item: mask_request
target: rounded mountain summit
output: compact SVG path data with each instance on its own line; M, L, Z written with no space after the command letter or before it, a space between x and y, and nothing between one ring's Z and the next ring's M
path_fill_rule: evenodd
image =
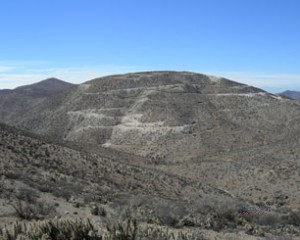
M45 135L60 140L64 140L95 144L147 157L158 162L179 162L192 161L200 157L252 148L257 148L289 138L294 139L299 131L297 125L300 115L299 103L290 100L264 91L260 89L226 79L190 72L159 71L155 72L143 72L109 76L98 78L66 89L30 105L26 111L16 111L11 118L0 119L15 126L35 133Z

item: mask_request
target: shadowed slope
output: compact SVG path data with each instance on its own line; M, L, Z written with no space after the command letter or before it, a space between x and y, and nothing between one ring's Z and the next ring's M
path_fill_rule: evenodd
M292 91L289 90L285 91L281 93L280 94L280 95L296 100L300 100L300 92L296 91Z
M55 94L73 87L74 85L55 78L50 78L40 82L29 85L19 87L12 90L0 90L0 121L9 123L10 124L14 124L20 116L23 116L27 111L47 98Z

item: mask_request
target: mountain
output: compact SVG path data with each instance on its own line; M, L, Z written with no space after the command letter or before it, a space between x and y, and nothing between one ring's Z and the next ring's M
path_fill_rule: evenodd
M74 87L76 85L54 78L50 78L30 85L22 86L16 88L12 90L8 89L0 90L0 113L2 121L10 121L8 120L14 118L18 115L25 112L33 106L39 103L47 98L67 89Z
M131 74L111 76L95 79L63 92L36 104L29 110L13 117L0 120L35 133L49 136L54 138L72 141L84 141L152 158L155 161L185 161L182 159L193 159L208 153L225 152L259 146L278 141L288 134L285 127L289 126L289 132L298 127L294 119L299 117L299 104L256 88L221 78L186 72L145 72Z
M261 159L266 159L258 164L267 168L260 181L268 181L272 177L269 172L272 165L275 169L275 159L280 159L283 165L287 160L280 149L291 144L290 152L298 151L291 147L298 142L299 133L300 103L264 91L260 89L226 79L188 72L166 72L147 72L108 76L92 80L57 94L36 104L25 112L16 113L13 118L6 118L6 122L28 131L55 139L101 146L121 152L137 155L145 158L144 164L155 165L165 172L184 176L188 175L196 181L209 182L228 190L233 194L244 196L255 189L245 190L245 186L258 181L256 172L261 171L255 162ZM257 191L256 198L268 196L271 187L267 192ZM239 168L245 168L245 178L240 178ZM283 189L281 183L272 186ZM222 182L217 181L222 177Z
M224 239L224 236L235 239L247 239L247 235L240 236L237 229L244 229L246 233L258 236L266 233L286 237L297 232L292 225L298 224L300 191L299 183L300 160L299 137L300 103L253 87L223 78L188 72L159 71L123 74L98 78L70 88L31 104L25 111L13 107L10 114L0 116L0 120L23 130L18 130L4 124L0 125L0 158L6 171L5 180L9 193L22 186L38 191L42 199L49 198L59 202L58 213L65 217L63 210L78 211L71 205L77 202L81 203L90 196L89 204L100 203L113 217L120 216L124 209L130 212L132 217L144 223L167 227L168 231L174 231L174 227L189 233L201 229L201 234L208 234L205 239ZM244 216L238 212L240 204L268 209L267 215L257 216ZM80 216L90 217L85 207L78 210ZM14 179L17 186L10 185L10 179ZM158 236L144 239L160 239ZM269 235L270 239L277 239L273 236ZM185 239L196 239L191 237Z
M280 95L291 98L292 99L296 100L300 100L300 92L296 91L292 91L289 90L285 91L281 93L280 94Z
M58 92L65 90L74 86L76 85L71 83L65 82L56 78L49 78L33 84L18 87L13 90L3 89L5 90L0 90L0 96L3 95L16 93L34 97L42 97L49 96Z

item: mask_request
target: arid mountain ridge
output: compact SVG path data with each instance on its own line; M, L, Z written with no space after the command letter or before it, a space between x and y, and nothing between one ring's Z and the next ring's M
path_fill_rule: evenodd
M260 89L223 78L188 72L159 71L134 73L101 77L76 86L66 85L66 89L60 91L58 86L49 95L38 97L28 97L29 101L17 101L13 98L6 98L7 93L0 92L0 121L23 130L17 130L4 124L0 125L1 133L0 155L7 173L7 178L17 179L18 174L21 183L42 192L34 182L42 183L57 177L62 178L71 190L70 196L81 202L87 192L97 192L114 203L121 196L122 200L135 198L139 194L151 199L163 199L176 202L177 207L206 199L228 199L232 211L237 211L236 205L242 202L266 207L283 216L285 211L294 211L300 207L300 180L299 141L300 103L279 95L269 93ZM48 192L57 194L56 189L62 182L48 184ZM33 96L36 88L29 87ZM71 184L76 182L80 189ZM110 205L110 211L117 211Z
M281 93L280 94L280 95L291 98L291 99L300 100L300 92L298 91L294 91L288 90L286 91L285 91Z
M10 89L4 89L0 90L0 95L16 93L32 96L32 97L43 96L43 97L63 91L71 87L75 86L75 84L72 84L61 80L56 78L49 78L33 84L16 87L16 88L12 90Z
M295 127L299 116L299 104L256 88L221 78L210 77L205 75L186 72L145 72L141 73L111 76L96 79L74 87L34 104L30 105L29 109L11 117L3 114L5 118L0 120L25 130L59 139L74 141L84 141L137 154L143 156L149 156L155 159L167 159L174 161L184 158L194 158L207 153L213 149L213 153L258 146L278 141L283 138Z
M56 94L30 106L26 112L16 112L13 118L6 117L0 120L22 129L57 140L69 141L92 146L93 150L99 146L143 157L142 164L157 164L157 167L169 173L184 176L189 173L191 178L207 182L213 182L215 186L220 186L238 196L248 194L248 190L242 189L247 185L258 181L257 171L262 171L260 182L268 182L270 168L277 158L284 166L286 161L297 161L294 157L290 159L282 153L277 153L281 148L284 153L299 151L293 148L298 141L299 132L300 108L300 103L264 91L260 89L226 79L188 72L165 72L145 72L110 76L92 80ZM256 197L266 197L270 192L258 191ZM245 169L247 178L241 178L239 167ZM283 148L284 144L290 147ZM211 173L211 177L206 176Z
M57 93L65 90L76 85L68 83L58 79L54 78L47 79L34 84L23 86L18 87L12 90L6 89L0 90L0 111L1 121L8 122L12 119L16 118L24 113L37 104L38 104L49 97Z

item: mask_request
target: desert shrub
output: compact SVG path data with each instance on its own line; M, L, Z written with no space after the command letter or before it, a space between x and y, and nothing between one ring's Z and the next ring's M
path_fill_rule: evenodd
M137 220L140 222L145 222L150 224L152 223L169 226L177 227L179 222L182 217L186 215L186 210L183 202L179 201L161 199L153 198L146 198L140 195L132 198L132 199L121 202L115 201L113 206L117 213L119 218L124 219L132 218Z
M44 193L52 192L52 188L53 189L51 184L50 184L46 181L42 179L41 179L38 181L35 180L27 177L28 178L23 178L23 182L31 187L31 188L39 190L41 192L46 192Z
M39 196L37 192L35 190L27 188L19 188L17 191L16 197L19 199L24 201L30 203L34 204Z
M106 227L108 232L111 239L118 240L135 240L139 238L137 238L138 228L138 224L136 220L134 219L129 218L122 221L120 221L116 224L110 224Z
M145 222L149 224L158 224L160 225L178 228L183 227L198 227L219 230L225 228L235 227L241 223L241 217L238 211L238 203L232 199L224 197L222 198L206 198L200 199L196 202L188 203L184 201L176 200L171 200L152 198L144 198L143 196L139 196L136 198L131 199L129 203L123 203L119 208L115 208L119 215L125 215L125 218L131 217L136 219L140 222ZM130 206L124 209L124 205ZM144 199L145 203L142 203Z
M54 189L52 192L52 194L56 197L60 198L64 198L66 201L70 201L69 200L72 196L73 192L70 189L66 188L61 188L57 189Z
M178 227L178 225L180 221L187 213L187 211L183 203L179 202L171 202L168 201L164 202L158 203L156 207L154 208L155 214L159 219L161 223L161 224L173 227Z
M23 182L29 186L34 189L36 189L42 192L52 193L54 196L64 198L67 200L69 200L71 196L77 195L77 194L81 193L82 189L83 188L81 183L77 181L73 181L73 179L56 179L54 182L52 178L48 179L46 179L40 178L37 182L36 179L32 179L27 177L23 177Z
M80 183L77 181L72 182L61 180L59 180L52 184L52 188L51 191L54 196L63 198L67 200L68 201L72 196L77 195L81 192L83 188L81 183Z
M169 239L178 240L202 240L207 239L200 233L185 233L181 231L177 233L172 232L166 227L160 227L148 225L144 231L142 231L142 233L138 235L139 239L144 240L158 240L156 239L163 240L171 240Z
M96 229L94 225L87 219L86 221L80 220L75 221L63 220L57 220L41 221L29 224L29 225L17 223L14 224L12 232L5 228L0 230L0 239L7 240L61 240L69 239L78 240L86 239L87 240L138 240L167 240L171 239L178 240L201 240L205 239L201 233L194 233L178 231L177 233L172 232L166 227L159 227L151 225L148 225L143 228L138 228L137 222L131 219L127 219L124 223L116 225L108 225L106 229Z
M17 215L20 219L32 220L33 219L41 219L54 215L56 212L54 205L46 203L39 201L34 202L34 204L32 204L18 199L14 201L12 201L9 203L14 209Z
M41 240L62 240L67 239L80 240L84 239L89 240L101 240L102 237L96 230L89 220L85 221L75 221L61 220L53 221L46 221L31 223L28 228L25 224L21 225L17 223L14 226L14 231L10 232L7 228L0 230L0 239L7 240Z
M215 197L205 197L207 198L202 198L197 201L191 204L188 209L188 213L185 217L181 219L180 226L197 226L205 228L212 229L218 231L224 228L236 227L240 223L238 209L238 202L228 197L221 197L223 198Z

